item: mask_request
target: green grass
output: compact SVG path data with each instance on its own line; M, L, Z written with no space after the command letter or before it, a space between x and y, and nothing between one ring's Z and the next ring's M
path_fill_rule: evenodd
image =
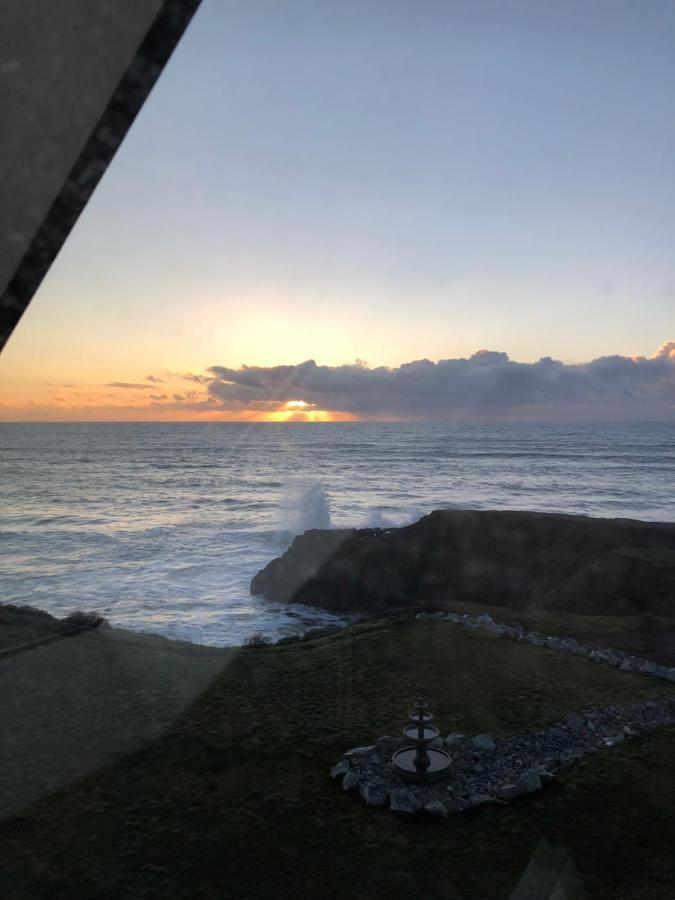
M60 621L54 618L48 614L30 607L20 607L0 604L0 651L22 646L28 643L50 637L59 634L62 627Z
M636 701L669 689L655 680L629 675L585 660L463 630L450 624L403 619L368 623L330 637L291 645L225 654L226 666L164 736L107 768L34 805L21 816L0 824L0 895L4 898L105 897L256 898L508 898L542 836L568 845L592 897L655 900L675 897L675 729L668 729L596 755L571 772L563 783L506 807L488 808L444 821L425 817L401 817L367 807L329 781L328 770L345 749L399 730L419 688L429 696L441 732L508 734L547 724L573 709L595 704Z
M640 560L658 566L665 566L670 567L675 566L675 550L664 548L618 548L610 552L617 555Z
M447 607L456 612L476 616L483 612L489 612L497 622L518 622L528 629L543 635L554 635L562 637L573 637L580 642L615 648L634 655L654 660L662 665L675 666L675 618L655 615L648 613L642 615L624 616L574 614L566 611L529 609L515 611L509 608L473 603L459 603L449 602Z

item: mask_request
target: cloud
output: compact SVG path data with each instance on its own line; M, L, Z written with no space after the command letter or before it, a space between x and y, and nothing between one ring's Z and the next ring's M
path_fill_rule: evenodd
M667 341L658 349L652 358L655 359L666 358L671 359L675 359L675 341Z
M675 342L666 342L653 358L616 356L601 357L583 364L566 364L546 356L531 364L512 361L505 352L480 350L467 359L418 360L395 367L367 367L360 361L350 365L322 366L311 359L297 365L224 367L212 366L207 391L216 409L235 412L276 410L289 401L303 401L317 409L343 412L365 417L395 417L449 420L512 419L535 420L673 420L675 416Z
M151 406L156 409L159 408L165 410L197 412L199 413L219 410L213 399L206 392L190 390L182 394L178 393L169 394L165 393L158 395L150 395L152 401Z
M146 380L154 384L163 384L164 380L156 376L152 375L147 375Z
M151 385L144 384L140 383L134 383L122 382L114 381L116 382L111 382L104 385L106 387L111 387L125 389L138 389L147 390L151 389Z
M196 383L202 385L208 384L211 380L209 376L196 374L188 372L186 373L176 373L177 377L178 377L184 380Z

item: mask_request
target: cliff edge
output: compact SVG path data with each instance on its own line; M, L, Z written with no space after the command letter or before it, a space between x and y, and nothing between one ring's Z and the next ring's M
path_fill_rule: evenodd
M263 568L251 581L251 592L278 602L296 602L342 612L374 612L396 607L420 606L441 607L450 602L476 602L517 609L562 609L577 613L623 615L647 613L675 616L675 524L531 512L455 510L439 510L406 527L385 529L310 530L296 538L286 552Z

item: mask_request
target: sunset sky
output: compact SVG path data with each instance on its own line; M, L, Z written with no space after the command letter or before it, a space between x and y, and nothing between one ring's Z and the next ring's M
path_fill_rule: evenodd
M205 1L0 359L0 420L171 419L351 420L363 418L675 420L675 107L675 4L653 0L646 6L625 0L562 3L436 0Z

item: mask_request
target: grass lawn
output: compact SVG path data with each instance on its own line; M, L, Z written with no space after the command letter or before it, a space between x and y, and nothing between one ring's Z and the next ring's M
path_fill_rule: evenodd
M671 690L658 681L624 673L577 658L460 629L448 623L405 619L368 622L336 635L285 646L224 652L216 669L213 656L194 655L194 665L210 665L206 687L163 734L132 753L0 822L0 895L4 898L104 897L323 898L508 898L541 838L568 845L591 897L672 900L675 890L675 729L667 729L595 755L569 773L564 782L508 806L488 808L445 820L394 815L385 810L371 809L330 782L328 771L345 749L401 729L411 702L420 688L428 695L441 732L509 734L550 723L572 709L596 704L630 702ZM85 636L89 662L130 668L121 651L115 659L105 649L106 634ZM45 704L57 686L64 660L43 685ZM63 654L84 645L76 638L58 644ZM132 641L128 654L151 653ZM137 677L126 688L132 697Z
M62 633L61 623L48 614L34 610L4 605L0 604L0 652L20 647L32 642L51 638L58 638Z
M658 616L649 613L638 616L621 616L576 614L561 610L539 610L532 608L516 611L509 608L473 603L461 603L449 602L446 607L456 612L476 616L483 612L489 612L497 622L516 622L528 629L544 635L550 634L562 637L573 637L583 643L591 643L603 647L610 647L669 666L675 666L675 618Z

